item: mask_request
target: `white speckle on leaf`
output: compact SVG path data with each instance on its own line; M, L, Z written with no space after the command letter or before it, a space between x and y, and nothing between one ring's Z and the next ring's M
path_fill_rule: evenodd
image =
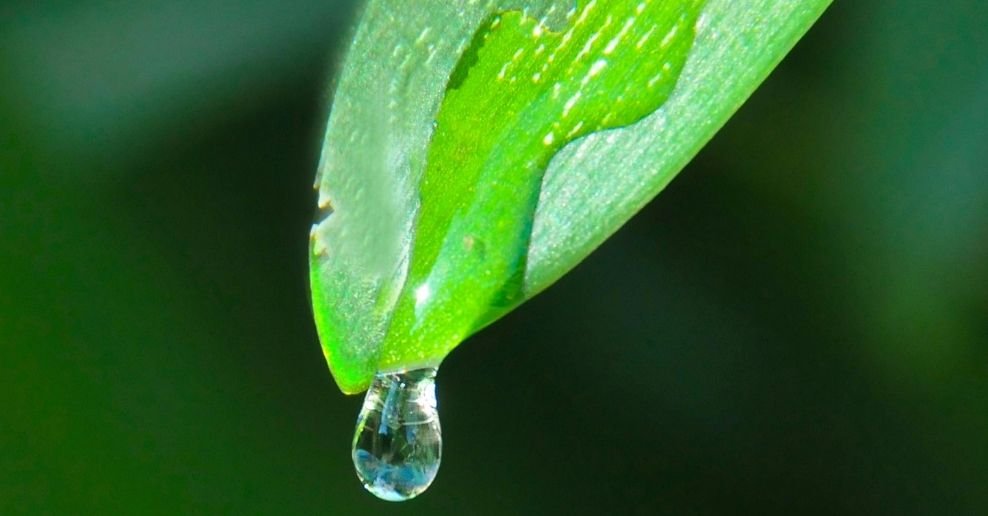
M649 80L647 84L647 88L652 88L658 81L662 80L664 74L660 72L660 73L655 76Z
M566 32L564 33L561 39L558 49L562 49L568 44L571 39L573 35L573 28L571 28Z
M581 86L586 86L590 80L597 76L607 65L607 61L603 59L599 59L592 65L588 72L581 81Z
M415 289L414 294L416 305L422 305L430 299L431 295L431 289L427 282L421 285Z
M595 41L599 38L600 34L601 33L597 32L592 35L578 54L575 59L578 61L589 53Z
M568 132L566 136L567 138L571 138L576 135L583 126L585 122L581 121L580 121Z
M597 1L593 0L587 4L582 11L579 17L574 24L578 25L582 24L586 19L589 14L596 5Z
M654 24L638 41L636 44L636 49L641 49L650 37L656 28Z
M697 20L695 25L695 29L697 33L703 32L709 24L709 16L706 11L701 14Z
M679 26L676 25L665 35L660 44L661 48L665 49L669 46L675 37L678 31Z
M566 117L574 106L579 100L581 96L581 92L577 92L569 99L567 101L564 106L563 117Z
M431 30L431 27L425 27L421 32L415 41L415 45L421 44L425 41L429 34Z
M603 52L606 55L611 54L623 39L635 22L635 18L630 16L626 21L622 28L616 36L609 41Z

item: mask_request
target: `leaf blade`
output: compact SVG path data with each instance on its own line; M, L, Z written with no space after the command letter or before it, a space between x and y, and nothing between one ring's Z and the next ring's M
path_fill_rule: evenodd
M434 119L443 97L443 86L454 71L481 21L492 13L508 9L513 2L488 1L452 6L442 1L430 0L411 13L395 0L371 0L343 70L328 128L317 187L336 211L313 228L310 262L317 327L335 379L344 392L353 393L366 389L375 370L438 362L469 333L499 317L520 301L538 293L579 262L664 187L740 105L828 5L830 0L755 0L741 4L727 0L708 0L698 35L678 85L669 100L653 114L628 127L590 135L566 147L552 158L539 194L527 250L521 296L491 310L486 317L452 333L435 346L409 346L387 334L400 299L415 298L406 288L417 207L417 186L422 179ZM527 1L528 11L558 25L565 2ZM369 234L394 244L378 248L367 241ZM361 140L360 131L368 129L384 141ZM408 65L416 51L421 58L415 67ZM360 148L377 149L362 156ZM585 206L581 212L570 209L572 205Z
M545 289L578 263L662 190L686 165L726 122L829 6L832 0L756 0L749 2L710 0L704 8L702 23L689 59L672 96L657 112L637 124L604 134L595 134L565 149L550 163L536 215L526 280L526 297L530 297ZM609 169L603 164L620 158L627 159L627 170L641 170L644 180L631 174L602 174L598 171ZM588 173L587 182L597 186L593 190L576 188L566 172L576 170ZM589 207L584 213L567 212L567 203Z

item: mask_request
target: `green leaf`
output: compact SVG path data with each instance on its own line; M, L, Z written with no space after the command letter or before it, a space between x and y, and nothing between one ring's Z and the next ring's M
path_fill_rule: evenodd
M334 376L344 393L364 391L374 373L437 364L466 337L549 285L574 266L663 188L728 118L829 4L829 0L758 0L594 1L573 3L557 1L419 2L414 10L398 0L370 0L340 76L316 184L325 217L312 228L311 279L316 323Z

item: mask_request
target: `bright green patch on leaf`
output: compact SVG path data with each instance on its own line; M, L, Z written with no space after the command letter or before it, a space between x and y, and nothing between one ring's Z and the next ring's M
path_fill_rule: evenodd
M402 369L411 365L432 365L488 319L488 313L500 314L523 301L525 265L542 178L552 156L572 140L600 130L627 125L656 110L668 98L690 50L701 0L661 1L592 0L575 9L565 32L552 32L540 21L516 11L495 17L478 32L456 71L440 108L419 192L420 203L410 256L410 270L386 333L378 366L382 370Z
M345 393L364 390L375 372L438 364L462 339L542 289L571 268L664 186L746 97L828 4L827 0L753 1L742 8L727 0L627 1L529 2L524 12L507 10L512 2L471 2L451 6L440 0L426 1L412 13L398 0L371 0L343 71L328 129L318 185L327 217L313 228L311 280L316 321L334 376Z

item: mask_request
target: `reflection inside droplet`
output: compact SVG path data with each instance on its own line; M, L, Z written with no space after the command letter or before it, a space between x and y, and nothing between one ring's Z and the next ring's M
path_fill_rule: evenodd
M358 419L353 444L352 457L358 476L366 489L381 499L389 501L403 501L413 498L427 489L437 474L441 456L441 432L435 397L435 368L426 368L400 373L378 373L368 391Z

